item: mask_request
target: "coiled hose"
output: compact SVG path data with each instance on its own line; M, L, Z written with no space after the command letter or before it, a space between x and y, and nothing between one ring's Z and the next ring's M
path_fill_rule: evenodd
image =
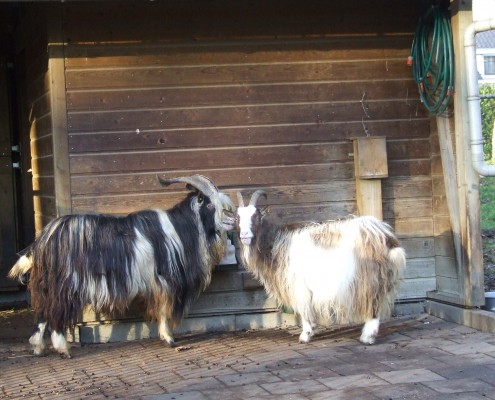
M408 64L412 66L413 76L417 85L421 100L425 107L434 115L441 115L451 103L454 93L454 57L452 33L450 17L447 13L441 10L439 5L431 5L420 18L412 43Z

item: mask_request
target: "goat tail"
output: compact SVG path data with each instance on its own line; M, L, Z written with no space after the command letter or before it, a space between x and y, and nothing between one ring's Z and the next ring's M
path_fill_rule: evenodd
M401 247L395 247L391 249L390 248L389 254L388 254L390 262L395 266L395 270L399 277L401 276L406 264L406 255L405 250Z
M16 280L23 284L27 284L27 275L30 271L33 266L32 257L29 255L22 255L17 261L8 273L8 277L14 280Z

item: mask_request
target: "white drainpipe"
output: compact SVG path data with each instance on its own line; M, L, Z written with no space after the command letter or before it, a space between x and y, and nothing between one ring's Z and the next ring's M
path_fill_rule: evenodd
M495 29L495 18L492 19L473 22L466 30L464 36L464 42L467 79L467 103L468 107L470 131L472 160L474 169L481 175L486 176L495 176L495 165L486 164L484 160L483 139L482 132L480 99L478 83L478 75L476 63L476 46L475 37L476 33L485 31Z

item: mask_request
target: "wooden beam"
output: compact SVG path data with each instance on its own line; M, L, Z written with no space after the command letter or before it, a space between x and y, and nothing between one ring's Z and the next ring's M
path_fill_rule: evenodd
M437 116L436 119L442 165L447 203L454 243L457 265L457 269L463 262L461 232L461 225L459 205L459 195L456 163L452 141L454 134L454 118L451 116Z
M473 168L470 151L470 138L467 99L467 82L465 61L463 55L463 41L464 33L468 25L472 23L472 0L452 2L452 24L455 60L455 136L456 162L459 196L459 216L463 258L462 263L458 271L459 286L462 305L469 307L484 305L484 286L483 263L480 218L479 187L479 176Z
M70 214L72 210L71 204L70 173L67 116L66 83L65 76L65 63L63 39L62 17L61 10L62 4L54 4L48 13L48 22L49 36L48 41L49 63L49 76L50 88L53 146L55 191L56 207L57 216Z
M357 207L359 215L372 215L379 219L383 219L381 178L388 176L388 172L385 137L360 137L358 138L353 138L353 144L356 186L356 193Z

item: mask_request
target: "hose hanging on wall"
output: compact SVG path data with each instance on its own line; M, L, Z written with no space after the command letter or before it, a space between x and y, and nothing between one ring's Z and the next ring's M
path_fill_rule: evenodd
M427 109L435 115L441 115L451 103L454 93L454 57L452 33L450 17L446 12L441 10L440 5L436 4L430 6L420 18L414 37L408 62L413 67L413 76L417 84L421 100Z

